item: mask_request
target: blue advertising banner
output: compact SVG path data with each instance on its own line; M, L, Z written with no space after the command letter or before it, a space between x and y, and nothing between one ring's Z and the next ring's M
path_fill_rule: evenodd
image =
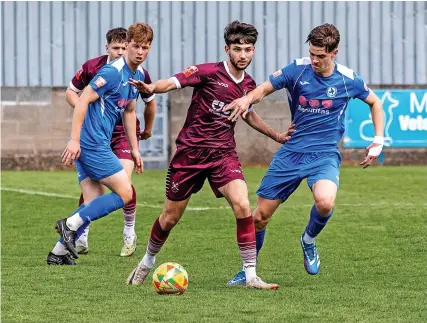
M384 132L385 142L384 147L407 148L422 148L427 147L427 90L374 90L383 103L385 119L385 127ZM365 148L374 140L374 130L369 107L364 101L357 100L351 100L347 109L345 121L346 129L344 135L344 148Z

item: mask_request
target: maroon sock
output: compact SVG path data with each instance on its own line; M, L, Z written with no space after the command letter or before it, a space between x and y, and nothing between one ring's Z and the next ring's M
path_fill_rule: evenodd
M243 268L252 267L256 267L256 242L255 227L254 222L252 216L246 218L240 219L236 219L237 229L237 239L238 245L243 263Z
M170 230L168 231L164 231L161 227L159 222L159 218L157 218L152 227L150 238L148 242L147 250L147 254L151 256L154 256L159 252L163 245L166 241L170 232Z
M84 202L83 194L81 193L79 200L79 202L78 206L81 206Z
M123 207L124 225L127 227L133 227L135 223L136 203L136 192L134 187L132 184L132 190L133 192L131 201Z

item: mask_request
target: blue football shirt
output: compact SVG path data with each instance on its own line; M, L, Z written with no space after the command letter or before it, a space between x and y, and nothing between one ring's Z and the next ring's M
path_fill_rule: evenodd
M127 82L131 79L144 81L144 73L141 66L134 72L129 68L124 57L121 57L103 66L94 77L89 84L99 95L99 99L89 105L82 127L81 132L80 143L83 148L94 150L101 150L110 147L110 142L113 130L129 103L138 96L138 90Z
M335 67L331 76L323 77L315 73L311 65L311 60L307 57L296 60L280 70L270 75L269 79L273 87L277 90L285 88L287 93L293 123L295 123L296 132L292 134L291 140L283 145L282 149L299 152L338 151L337 145L344 133L344 115L350 99L355 98L365 100L369 94L369 89L361 77L345 66L335 62Z

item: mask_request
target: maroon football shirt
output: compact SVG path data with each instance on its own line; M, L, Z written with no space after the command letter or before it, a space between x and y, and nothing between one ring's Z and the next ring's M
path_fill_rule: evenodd
M234 137L234 132L235 122L227 120L232 111L223 111L224 107L229 104L234 100L243 96L250 91L256 88L256 83L245 71L242 78L238 80L231 74L225 61L214 63L207 63L188 67L182 72L174 75L173 79L178 89L190 86L194 88L192 99L187 115L185 123L176 140L176 145L183 145L191 147L197 147L221 149L234 149L236 145Z
M69 86L73 91L78 92L83 91L85 87L89 84L92 79L96 74L100 68L108 63L108 55L104 55L89 60L84 63L77 72L71 81Z

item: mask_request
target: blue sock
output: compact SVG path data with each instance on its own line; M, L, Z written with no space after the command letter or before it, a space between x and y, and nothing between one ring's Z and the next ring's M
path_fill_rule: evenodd
M86 206L84 203L80 205L70 216L71 216L75 214L84 208ZM63 241L62 236L58 241L62 243L63 243ZM81 236L81 233L80 234Z
M103 217L118 209L123 208L124 202L122 197L113 192L108 194L100 196L91 201L90 203L79 212L79 215L82 219L84 223L89 223L93 221Z
M256 231L256 254L258 258L258 254L262 247L264 242L265 232L266 234L266 229L265 226L262 230L258 231Z
M332 216L333 212L333 208L329 215L325 216L321 216L317 211L315 205L313 205L313 206L310 213L310 218L306 228L305 231L310 237L315 238L322 230L326 225L329 219Z

